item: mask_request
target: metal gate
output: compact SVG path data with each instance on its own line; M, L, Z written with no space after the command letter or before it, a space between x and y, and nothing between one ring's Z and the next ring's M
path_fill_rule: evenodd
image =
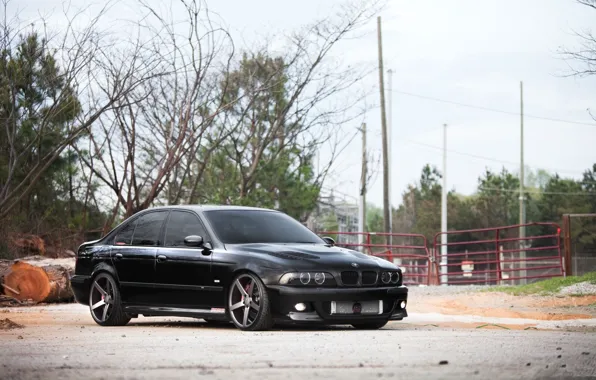
M563 216L564 254L565 272L569 275L583 275L590 272L596 271L596 214L567 214Z
M556 223L530 223L530 224L480 229L456 231L435 234L433 247L438 284L458 285L473 284L493 285L530 283L540 279L561 276L565 276L564 263L561 248L561 229ZM519 230L521 226L525 227L526 237L520 238ZM441 238L443 234L447 235L447 244L441 244Z
M430 285L432 275L431 256L429 251L426 237L419 234L383 233L370 232L366 233L352 232L319 232L319 236L332 236L336 241L336 245L342 247L357 250L363 253L383 258L400 266L404 277L404 284L409 285ZM390 240L390 244L386 244L388 236Z

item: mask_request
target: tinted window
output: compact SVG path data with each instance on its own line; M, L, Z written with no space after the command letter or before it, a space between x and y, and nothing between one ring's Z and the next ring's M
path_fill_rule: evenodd
M159 240L161 228L164 220L167 215L167 212L151 212L138 218L132 241L132 245L149 246L154 246L160 244Z
M277 212L254 210L218 210L205 212L206 216L218 237L223 242L229 244L260 243L313 243L324 244L323 240L296 220L285 214Z
M184 241L185 237L192 235L198 235L206 239L206 234L204 229L197 216L188 212L172 211L168 220L166 230L165 245L171 247L181 247L185 246Z
M136 225L137 220L136 219L124 226L117 234L114 239L114 244L117 245L130 245L132 240L133 233Z

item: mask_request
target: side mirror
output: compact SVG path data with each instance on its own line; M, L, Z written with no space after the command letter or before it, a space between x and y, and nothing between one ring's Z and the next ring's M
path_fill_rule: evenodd
M335 240L333 238L329 237L323 237L323 239L328 245L333 246L335 245Z
M200 247L202 246L204 241L202 237L197 235L192 235L185 237L184 242L185 245L191 247Z

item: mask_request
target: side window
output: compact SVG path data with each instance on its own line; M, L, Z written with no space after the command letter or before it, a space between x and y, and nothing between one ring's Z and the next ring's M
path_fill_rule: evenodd
M193 235L198 235L206 239L207 239L206 233L200 221L196 215L188 212L172 211L170 215L166 229L165 246L170 247L185 247L184 240L186 236Z
M137 221L136 219L124 226L116 235L114 239L114 245L131 245L133 235Z
M132 245L143 246L155 246L160 244L159 239L162 225L164 220L167 215L167 212L161 211L159 212L152 212L144 215L139 218L138 219L132 240Z

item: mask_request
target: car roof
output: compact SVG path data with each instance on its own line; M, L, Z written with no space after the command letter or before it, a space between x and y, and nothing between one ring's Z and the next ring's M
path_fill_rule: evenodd
M255 207L246 206L228 205L217 205L207 204L203 205L193 204L186 205L176 205L162 206L150 207L147 211L153 210L164 209L175 209L192 210L198 212L206 211L225 210L254 210L275 212L279 212L279 211L271 209Z

